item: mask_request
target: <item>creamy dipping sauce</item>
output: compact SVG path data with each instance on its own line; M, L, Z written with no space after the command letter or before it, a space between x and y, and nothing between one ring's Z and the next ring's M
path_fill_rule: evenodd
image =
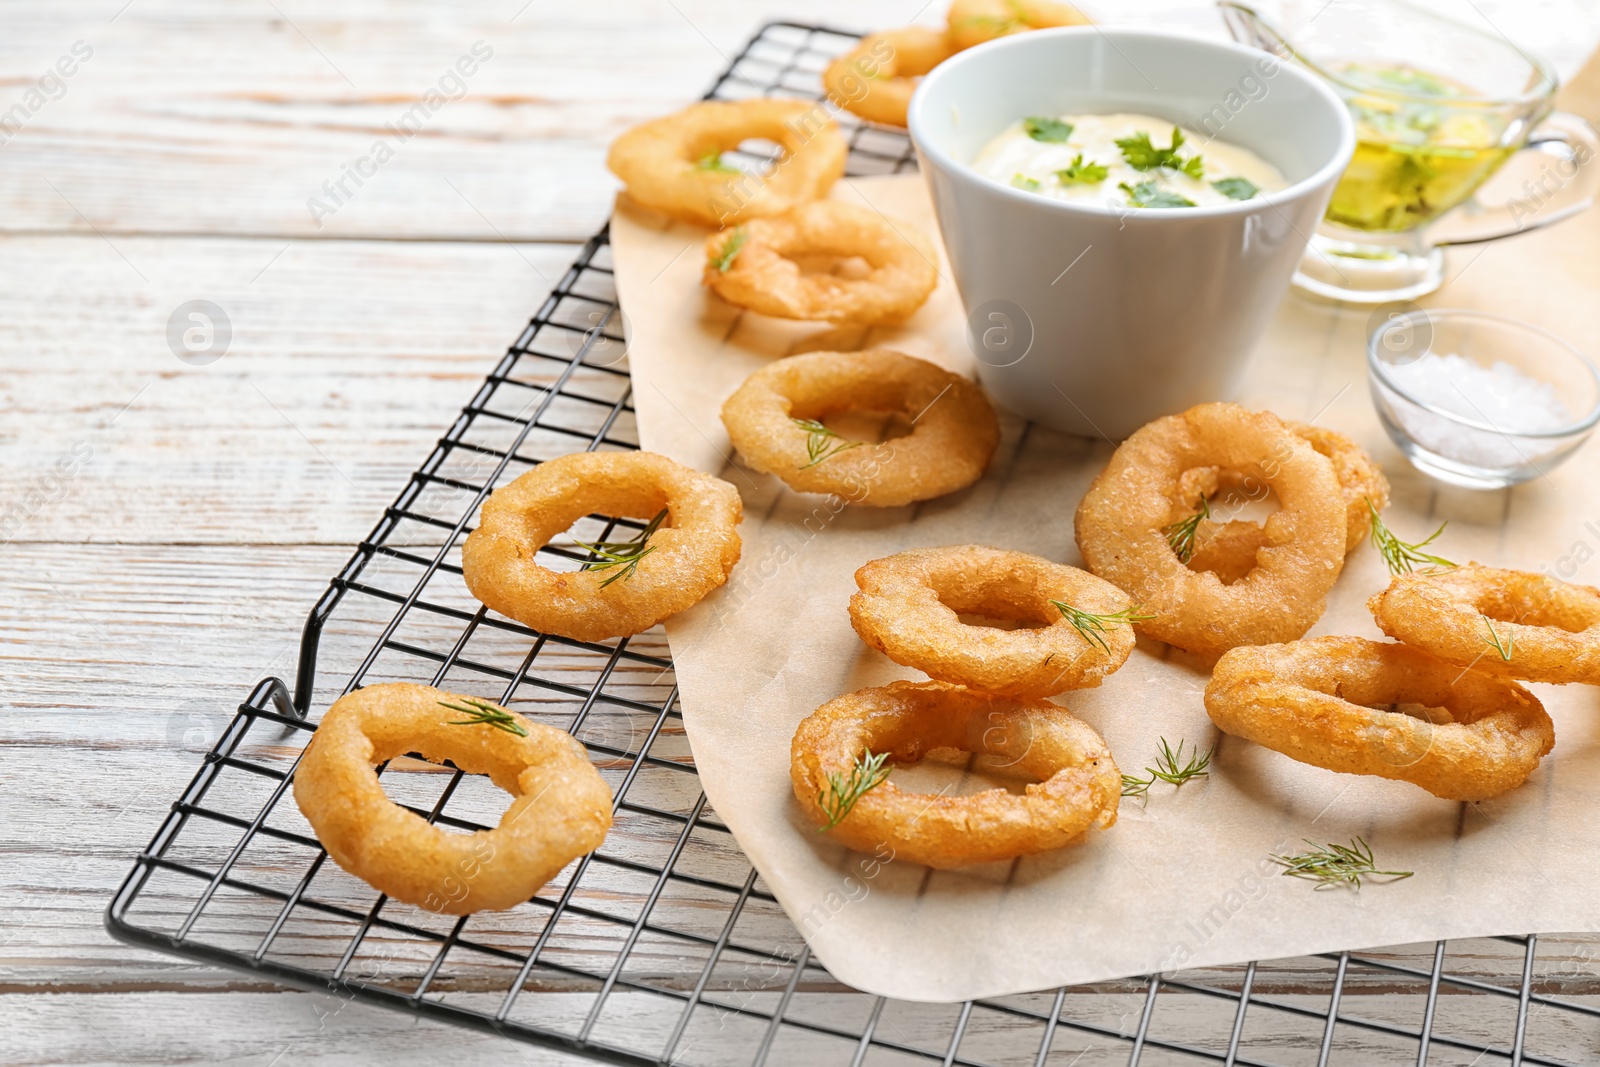
M1277 168L1249 150L1217 140L1196 143L1170 121L1140 114L1120 113L1099 115L1032 116L1009 125L980 151L971 165L981 174L1036 194L1066 201L1135 208L1180 208L1229 204L1285 188L1288 183Z

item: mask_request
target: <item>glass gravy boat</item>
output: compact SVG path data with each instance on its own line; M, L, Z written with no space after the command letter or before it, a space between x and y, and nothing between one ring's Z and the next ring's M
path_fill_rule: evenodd
M1444 282L1443 246L1494 241L1562 221L1591 206L1600 175L1591 164L1600 153L1600 140L1582 118L1552 111L1558 80L1547 64L1522 52L1501 36L1462 25L1398 0L1283 0L1270 22L1259 9L1233 0L1217 4L1234 38L1300 64L1323 78L1349 105L1358 135L1356 149L1294 279L1299 288L1329 298L1369 304L1410 300L1435 290ZM1524 183L1491 204L1474 194L1518 152L1530 152Z

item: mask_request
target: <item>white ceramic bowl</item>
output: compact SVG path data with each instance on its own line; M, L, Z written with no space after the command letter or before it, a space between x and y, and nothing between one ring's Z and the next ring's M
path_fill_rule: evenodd
M912 102L908 120L966 311L981 382L999 402L1027 418L1073 433L1120 439L1155 417L1237 394L1253 353L1353 152L1354 134L1347 108L1324 83L1297 67L1242 45L1145 30L1083 27L1017 33L957 54L925 77ZM1274 164L1292 184L1281 191L1234 204L1184 209L1134 209L1061 201L1029 193L975 172L968 163L1005 126L1025 116L1140 111L1189 129L1191 148L1202 153L1209 136L1247 148Z

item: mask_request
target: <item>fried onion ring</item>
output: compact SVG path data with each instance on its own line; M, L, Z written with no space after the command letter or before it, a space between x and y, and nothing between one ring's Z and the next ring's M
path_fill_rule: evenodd
M411 683L376 684L341 697L326 711L294 774L294 800L328 853L341 868L397 900L449 915L511 908L527 900L569 862L600 847L611 824L611 793L579 742L561 730L531 722L488 703ZM483 774L514 798L495 828L466 834L445 831L387 798L373 767L410 752L434 762L448 761L467 774ZM468 700L506 715L502 729L476 722L441 701L469 708ZM505 727L512 724L526 733L522 737Z
M887 349L858 352L813 352L782 359L753 374L724 403L721 417L734 445L753 468L775 475L795 491L834 494L856 504L886 508L937 497L966 487L981 477L999 442L998 421L979 385L928 362ZM911 433L870 447L815 428L830 414L852 411L890 412L912 425Z
M1518 683L1451 665L1420 650L1402 645L1342 636L1231 650L1219 660L1204 695L1207 712L1219 728L1323 769L1410 782L1444 799L1474 801L1498 796L1522 784L1554 745L1554 726L1539 701ZM1394 704L1415 704L1432 713L1432 719L1384 709Z
M1096 630L1079 631L1055 602L1095 616L1125 615L1133 605L1119 588L1084 571L1035 556L975 544L905 551L867 563L856 572L857 591L848 605L852 624L863 640L895 662L924 672L934 679L1013 698L1038 699L1068 690L1094 687L1126 661L1136 642L1128 621L1103 621ZM962 623L961 613L1037 625L1013 630Z
M1389 486L1380 466L1352 440L1337 431L1285 419L1286 425L1332 463L1346 509L1346 554L1355 551L1370 530L1369 504L1380 513L1389 502ZM1194 554L1187 564L1191 570L1216 572L1225 584L1231 584L1255 566L1255 551L1266 544L1262 524L1243 520L1220 521L1205 518L1197 525ZM1176 523L1193 513L1197 499L1221 497L1222 506L1265 498L1266 485L1233 471L1210 467L1186 470L1179 480L1180 490L1170 519Z
M833 199L806 204L781 217L754 220L735 229L712 235L706 242L707 263L702 282L729 303L778 318L864 325L901 323L924 304L938 283L936 252L926 237L911 223L891 221L872 209ZM868 265L864 278L817 272L805 272L795 257L858 257Z
M864 793L828 834L852 850L870 852L887 843L896 858L943 869L1016 857L1074 844L1091 827L1107 828L1115 823L1121 791L1121 775L1105 743L1095 730L1056 704L995 697L944 684L896 682L886 687L860 690L824 704L801 723L791 745L791 780L796 797L809 820L820 827L830 820L823 803L829 775L848 776L862 752L887 753L895 764L915 763L933 749L950 748L983 754L1040 780L1019 796L998 788L972 795L932 796L905 792L888 780Z
M736 489L728 483L649 452L581 452L546 461L493 493L483 505L479 524L462 548L463 575L470 592L488 607L540 631L587 642L639 633L665 618L687 609L725 582L742 549L736 526L742 519L742 503ZM539 564L536 552L579 519L594 513L650 519L664 508L668 518L644 543L645 550L633 564L578 571L553 571Z
M1148 423L1123 442L1081 501L1076 514L1076 539L1091 572L1123 588L1153 619L1136 624L1138 631L1198 653L1219 653L1236 646L1289 640L1302 636L1322 615L1327 595L1342 569L1346 536L1345 509L1330 463L1270 412L1252 413L1234 404L1211 403ZM1207 466L1228 468L1258 478L1276 492L1281 508L1264 522L1265 542L1254 569L1230 586L1213 573L1190 571L1178 557L1166 532L1183 471Z
M1203 519L1197 525L1193 551L1186 565L1193 572L1212 572L1225 585L1231 585L1241 580L1257 567L1257 551L1267 543L1264 527L1259 523L1246 520L1233 520L1223 523Z
M1388 635L1451 663L1496 675L1540 682L1600 684L1600 589L1565 583L1538 573L1491 568L1475 563L1466 566L1420 571L1396 576L1386 590L1370 598L1367 604L1379 627Z
M951 55L955 51L945 31L919 26L873 33L866 37L852 50L832 61L824 71L823 82L830 98L859 117L885 125L904 127L907 121L907 109L918 80Z
M716 227L759 217L780 215L798 205L822 198L843 173L848 147L843 135L821 107L812 101L754 97L738 101L705 101L628 129L611 144L606 165L625 183L629 196L641 204L680 219ZM720 155L750 140L766 140L780 145L784 154L765 174L744 173L723 163Z
M999 37L1030 30L1066 26L1090 25L1090 20L1072 4L1043 0L954 0L949 9L947 17L951 42L958 51Z

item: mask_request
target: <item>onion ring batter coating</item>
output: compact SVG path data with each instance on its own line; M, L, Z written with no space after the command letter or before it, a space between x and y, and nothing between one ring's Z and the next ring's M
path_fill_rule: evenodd
M441 705L471 700L415 683L373 685L340 698L326 712L294 773L293 790L297 805L336 864L394 899L451 915L510 908L525 901L572 860L599 847L611 824L611 792L587 757L584 746L563 731L505 713L527 736L465 720L462 712ZM448 760L467 774L484 774L514 798L496 828L466 834L445 831L387 799L373 767L412 751L435 763Z
M1224 523L1203 519L1197 524L1193 551L1186 565L1192 572L1213 572L1224 585L1232 585L1247 576L1257 565L1257 551L1266 544L1266 532L1260 523L1246 520L1233 520Z
M822 827L830 820L820 801L830 773L847 775L864 750L887 752L894 763L913 763L935 748L953 748L989 755L1039 780L1019 796L998 788L967 796L933 796L904 792L889 780L864 793L829 835L851 849L870 853L887 843L897 858L942 869L1017 857L1073 844L1091 827L1107 828L1115 823L1122 778L1102 737L1059 705L994 697L939 683L896 682L887 687L864 689L825 703L800 724L791 745L791 778L795 795L810 821Z
M492 493L483 506L479 526L469 535L462 549L463 575L471 593L490 608L542 632L588 642L635 634L696 603L725 582L742 549L736 526L742 519L742 502L734 486L651 452L582 452L547 461ZM645 552L626 575L614 568L556 572L539 564L536 552L579 519L592 513L650 519L665 508L667 521L649 537Z
M967 487L981 477L999 442L998 419L979 385L928 362L887 349L852 353L812 352L780 360L751 375L724 403L721 417L734 445L753 468L777 476L795 491L834 494L860 506L891 507L936 497ZM851 410L891 412L913 423L911 434L876 445L827 444L826 458L813 457L811 443L819 439L796 419L820 422L830 414Z
M938 283L937 256L929 240L913 224L890 220L868 208L834 199L806 204L781 217L755 220L707 239L703 283L729 303L778 318L867 325L901 323L923 305ZM805 273L793 256L859 257L869 265L865 276L857 278L817 272Z
M1368 505L1380 512L1388 505L1390 488L1380 466L1356 443L1337 431L1285 419L1285 424L1331 462L1346 509L1346 555L1354 551L1367 536L1371 526ZM1255 566L1255 551L1267 543L1261 524L1244 520L1219 521L1204 518L1197 525L1194 553L1188 564L1191 570L1216 572L1225 584L1231 584ZM1213 498L1220 493L1225 504L1230 497L1246 500L1265 498L1265 485L1232 471L1211 467L1190 469L1179 478L1180 490L1170 520L1177 522L1192 514L1199 497Z
M849 608L852 625L864 641L898 663L922 671L934 679L1013 698L1038 699L1068 690L1094 687L1125 663L1136 642L1128 622L1106 622L1099 632L1103 647L1078 630L1054 602L1065 603L1080 611L1103 617L1128 612L1132 603L1119 588L1086 572L1032 555L977 545L907 551L867 563L855 573L859 591L852 596ZM962 623L960 613L1043 625L1036 629L1005 630Z
M843 135L816 102L770 98L754 98L740 101L704 101L626 130L611 144L606 165L626 184L630 198L679 219L715 227L782 213L826 195L844 170L848 147ZM720 155L751 139L779 143L785 154L764 174L743 173L722 163Z
M1283 753L1299 761L1330 770L1407 781L1445 799L1471 801L1496 797L1522 784L1554 745L1554 726L1538 700L1519 684L1473 670L1465 671L1412 647L1351 637L1325 638L1232 650L1219 660L1204 696L1208 713L1219 729ZM1431 721L1380 707L1407 702L1445 711Z
M906 127L908 106L919 79L955 52L946 32L926 27L912 26L870 34L853 49L831 62L822 75L824 86L833 100L860 117L879 124Z
M1036 29L1065 26L1089 25L1091 21L1072 5L1051 0L953 0L947 16L951 41L957 49L965 49L998 37Z
M1368 606L1381 630L1400 641L1425 650L1450 663L1496 675L1540 682L1600 684L1600 589L1565 583L1538 573L1491 568L1475 563L1466 566L1420 571L1396 576L1386 590L1369 598ZM1493 647L1497 640L1510 658Z
M1299 436L1307 440L1318 453L1328 458L1333 467L1345 506L1346 518L1346 555L1352 552L1367 536L1371 528L1369 507L1381 513L1387 506L1390 496L1390 487L1380 465L1353 440L1333 430L1297 422L1288 422L1289 427Z
M1234 404L1212 403L1159 419L1135 431L1118 449L1082 499L1076 513L1076 536L1089 570L1123 588L1153 619L1136 624L1139 631L1190 651L1209 654L1246 644L1264 644L1301 637L1322 615L1327 595L1342 569L1346 536L1345 509L1330 463L1269 412L1252 413ZM1165 533L1183 472L1204 465L1229 468L1261 479L1277 493L1281 508L1264 523L1266 543L1257 554L1258 564L1235 584L1225 585L1215 573L1190 571L1178 557Z

